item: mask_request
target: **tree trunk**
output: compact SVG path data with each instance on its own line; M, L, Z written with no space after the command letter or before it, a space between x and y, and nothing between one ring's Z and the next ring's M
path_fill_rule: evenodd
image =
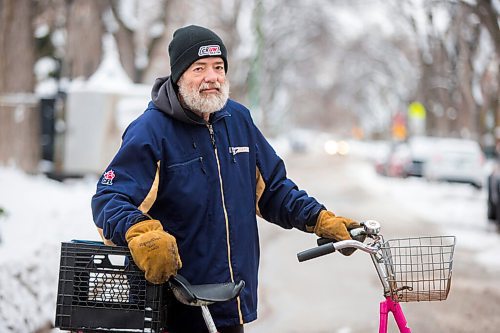
M114 38L116 39L118 51L120 56L120 61L122 66L129 77L132 81L137 82L139 81L138 72L136 69L135 60L135 52L136 48L135 41L135 31L130 29L122 20L119 14L117 6L120 5L116 2L110 1L109 5L118 24L118 29L114 33Z
M25 92L32 92L34 87L34 78L32 70L34 63L34 44L32 27L31 23L32 17L32 2L29 0L0 0L0 67L0 93Z
M66 52L62 72L63 77L73 78L82 77L87 78L95 72L101 62L102 48L102 38L104 31L101 15L106 4L98 1L74 0L69 3L67 22L67 35Z
M34 41L32 27L32 0L0 0L0 164L6 164L15 166L27 171L35 171L38 164L40 154L39 135L39 117L36 99L32 93L34 88L34 77L33 73L34 59Z

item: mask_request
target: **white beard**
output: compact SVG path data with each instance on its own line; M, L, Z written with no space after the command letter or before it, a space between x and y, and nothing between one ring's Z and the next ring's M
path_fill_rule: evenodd
M225 80L222 85L218 82L212 83L207 83L203 82L199 87L194 87L190 86L184 82L183 77L181 77L178 82L180 97L185 106L191 110L202 113L212 113L218 111L224 107L228 99L230 85L228 80ZM215 88L219 89L219 92L215 94L209 94L206 96L202 95L201 90Z

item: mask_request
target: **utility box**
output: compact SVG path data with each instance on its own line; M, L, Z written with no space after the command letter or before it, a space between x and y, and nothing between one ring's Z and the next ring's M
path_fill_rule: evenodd
M64 135L62 173L75 175L92 174L102 174L120 146L122 135L127 126L145 110L150 99L150 93L151 85L127 84L119 87L121 89L101 89L87 85L79 87L72 87L68 93L66 105L65 123L66 127Z

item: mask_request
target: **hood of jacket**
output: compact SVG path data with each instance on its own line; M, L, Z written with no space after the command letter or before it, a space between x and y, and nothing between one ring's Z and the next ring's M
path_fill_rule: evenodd
M151 92L152 101L156 107L169 116L183 122L191 124L204 125L206 124L203 118L200 117L194 113L182 107L178 99L176 91L169 75L166 77L161 77L156 79Z

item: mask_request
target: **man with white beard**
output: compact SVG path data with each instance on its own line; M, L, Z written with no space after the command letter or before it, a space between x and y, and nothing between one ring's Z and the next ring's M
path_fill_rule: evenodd
M210 309L217 327L221 333L243 332L243 324L257 319L257 282L259 258L259 244L256 215L287 229L294 228L320 236L337 240L350 239L349 230L360 226L350 219L337 216L297 187L294 182L287 178L284 164L255 125L247 108L229 98L227 51L220 37L211 30L192 25L177 29L169 46L171 75L156 80L152 90L152 100L143 114L129 125L124 134L122 145L99 182L91 204L94 220L106 244L128 245L135 263L143 270L148 281L157 284L163 283L178 272L193 284L209 284L245 281L245 287L234 301L211 305ZM206 332L200 309L175 302L168 309L169 333L188 333Z

